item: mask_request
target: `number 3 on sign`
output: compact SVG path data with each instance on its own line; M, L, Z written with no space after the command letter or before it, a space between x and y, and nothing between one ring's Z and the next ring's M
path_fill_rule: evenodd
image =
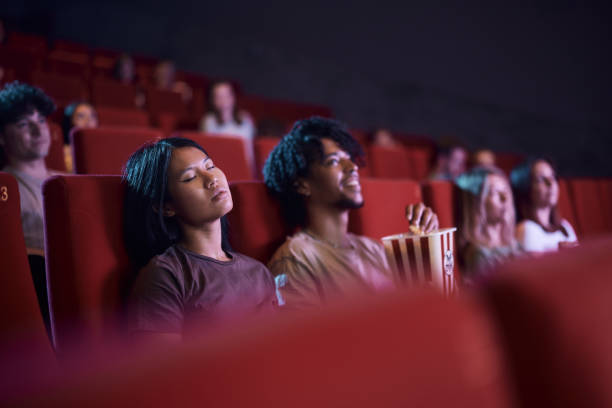
M8 190L7 186L1 186L0 189L0 201L2 201L4 202L8 200Z

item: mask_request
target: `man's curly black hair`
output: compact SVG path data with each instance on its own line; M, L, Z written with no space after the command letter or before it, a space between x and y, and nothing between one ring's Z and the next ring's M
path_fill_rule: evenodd
M306 211L304 199L296 190L296 181L300 178L308 177L311 163L323 161L323 147L320 139L326 138L331 139L350 155L351 159L360 166L365 165L363 150L359 143L352 137L343 124L334 120L318 117L310 117L296 122L291 130L270 153L263 168L264 180L269 191L279 199L283 213L288 223L293 226L303 226L306 220Z
M3 131L6 125L16 122L21 116L29 114L36 110L45 117L53 113L56 107L53 101L40 89L18 81L14 81L4 86L0 91L0 131Z

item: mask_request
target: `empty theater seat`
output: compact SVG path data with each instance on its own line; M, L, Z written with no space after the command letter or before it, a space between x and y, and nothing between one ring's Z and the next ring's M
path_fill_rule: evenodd
M584 237L600 235L610 231L607 227L606 220L610 211L610 207L605 207L603 191L603 186L600 180L596 179L576 178L568 180L569 188L580 232Z
M147 112L136 108L120 108L104 106L99 108L97 105L96 109L100 126L104 127L109 126L125 126L146 127L150 127L150 119Z
M514 406L506 375L502 352L487 314L478 304L464 299L447 300L429 293L408 296L403 293L375 299L366 299L319 313L293 316L263 325L248 321L237 330L208 337L179 349L165 347L124 359L121 363L88 373L74 375L68 383L35 395L25 395L15 403L21 407L61 407L72 406L105 407L121 405L127 401L134 406L161 407L179 406L184 407L257 407L290 406L296 408L329 407L437 407L504 408Z
M61 357L83 347L93 347L104 343L118 334L121 286L123 279L129 271L129 261L123 243L122 216L124 189L118 176L56 176L46 181L43 187L45 217L46 255L52 332L56 350Z
M361 209L352 211L350 215L349 230L354 233L367 236L375 239L379 239L384 236L408 231L409 223L405 217L405 205L420 203L422 199L420 187L417 182L410 180L366 179L362 179L361 182L364 205Z
M131 154L145 143L162 139L162 133L154 129L125 127L102 127L94 129L81 129L73 132L74 169L77 174L121 174L123 166Z
M495 279L486 286L484 293L491 309L495 313L507 352L517 391L519 407L612 407L612 355L609 350L612 340L612 264L610 256L612 245L612 235L593 242L583 241L580 247L535 259L509 264L502 269Z
M274 138L269 137L265 138L261 138L255 139L253 144L255 157L256 167L256 175L258 179L263 179L263 175L262 173L265 162L271 152L280 141L280 138Z
M567 179L558 179L559 187L559 198L557 208L561 217L567 220L571 224L574 229L579 240L582 235L577 219L573 201L571 196Z
M409 154L408 149L400 146L392 148L377 146L370 146L367 151L368 165L369 172L372 177L383 178L392 178L396 179L415 178L414 173Z
M449 181L436 181L433 180L422 183L422 190L424 203L431 208L438 216L439 224L442 228L459 226L456 217L456 213L459 203L458 201L460 196L453 182Z
M91 88L92 102L96 107L105 106L103 107L126 108L134 109L135 107L137 92L136 87L132 85L123 84L115 80L99 77L91 81Z
M230 240L234 250L254 258L266 264L277 249L291 232L285 224L280 211L279 202L269 195L264 184L259 181L242 181L230 183L230 187L235 208L228 215L230 236Z
M37 71L32 74L31 78L32 84L40 88L48 95L60 106L65 106L75 101L84 100L88 100L89 96L88 88L82 79L75 77L51 73Z
M252 180L253 176L249 164L247 156L247 146L242 138L198 132L180 132L176 135L196 141L203 147L211 157L216 165L224 172L229 181L246 180Z
M35 368L48 370L56 367L56 360L43 321L27 257L26 247L22 230L20 214L20 198L16 179L11 174L0 172L0 230L2 234L0 241L0 316L0 386L0 395L4 395L8 391L24 385L25 379L29 374L28 370Z

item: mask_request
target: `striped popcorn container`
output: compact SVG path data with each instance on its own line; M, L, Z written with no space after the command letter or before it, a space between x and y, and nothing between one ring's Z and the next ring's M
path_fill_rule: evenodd
M429 285L437 287L447 296L453 295L456 290L456 285L454 273L454 233L457 228L444 228L427 234L417 235L406 233L383 237L382 240L387 258L395 279L399 285Z

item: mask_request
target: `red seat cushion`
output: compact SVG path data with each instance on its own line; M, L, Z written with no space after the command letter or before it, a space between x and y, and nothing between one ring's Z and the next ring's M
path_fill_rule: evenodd
M290 233L281 216L279 202L269 195L263 182L257 181L245 181L241 182L234 182L230 184L234 206L233 210L229 213L230 239L234 250L257 259L265 264Z
M73 133L73 143L75 172L79 174L114 174L118 175L122 173L122 169L130 155L145 143L162 139L162 133L154 129L130 127L101 127L93 129L80 129Z
M409 224L405 217L405 205L421 202L422 198L420 187L417 182L410 180L366 179L362 179L361 182L364 205L361 209L352 211L350 215L349 226L350 231L360 235L364 235L375 239L379 239L384 236L408 231Z

